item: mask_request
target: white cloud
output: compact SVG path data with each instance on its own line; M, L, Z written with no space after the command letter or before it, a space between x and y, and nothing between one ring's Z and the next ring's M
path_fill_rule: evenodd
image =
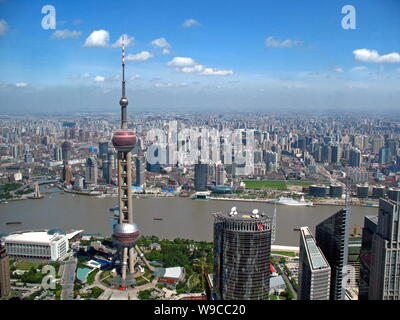
M265 41L265 46L270 47L282 48L283 47L290 48L296 45L300 45L302 42L303 41L287 39L288 40L275 40L273 36L269 36Z
M170 54L171 52L170 50L171 46L166 39L162 37L163 38L158 38L152 41L151 44L154 47L158 48L162 48L162 54Z
M344 72L343 68L339 67L335 67L337 68L334 68L334 71L338 73L343 73Z
M187 19L183 22L182 27L188 28L189 27L196 26L200 26L200 24L197 20L193 19Z
M154 47L165 48L170 48L171 46L168 42L163 36L162 38L158 38L152 41L151 43Z
M384 55L379 55L379 53L375 50L371 50L364 48L362 49L358 49L353 51L354 56L355 60L372 63L399 63L400 61L400 53L394 52Z
M104 82L105 81L105 77L101 76L96 76L94 79L95 82Z
M192 58L188 57L174 57L171 61L167 62L168 67L169 66L178 67L183 67L195 65L197 64Z
M94 30L86 40L84 46L87 47L103 47L108 46L109 36L109 32L105 30L96 30L95 32Z
M205 69L203 65L197 64L197 65L185 67L179 69L178 71L185 73L199 73L203 71Z
M367 70L368 68L364 66L358 66L354 67L350 70L353 71L360 71Z
M7 24L6 20L2 19L0 21L0 36L5 35L9 27L8 22Z
M82 32L78 31L72 31L68 29L63 29L65 30L57 30L52 34L51 38L58 39L75 38L79 37L80 36Z
M133 75L128 79L131 80L136 80L140 79L140 75L139 74L135 74Z
M201 72L199 73L202 75L221 75L223 76L228 75L232 75L233 73L233 71L232 70L228 70L212 68L206 68Z
M197 62L193 59L189 57L176 57L167 63L167 66L176 67L176 72L189 73L193 73L201 75L232 75L234 71L230 70L220 69L207 67Z
M17 82L15 85L15 86L20 88L27 87L28 84L25 82Z
M152 84L154 85L153 86L162 88L165 87L172 87L173 85L172 83L168 82L156 82Z
M131 45L134 45L134 37L129 37L129 35L125 34L123 35L121 35L117 41L111 46L114 47L122 47L122 38L124 35L124 43L125 47L127 47Z
M72 74L71 77L75 79L85 78L89 78L90 77L90 73L86 72L82 74Z
M147 51L142 51L142 52L135 54L130 54L124 59L128 60L143 61L145 61L153 57L153 56L154 55Z

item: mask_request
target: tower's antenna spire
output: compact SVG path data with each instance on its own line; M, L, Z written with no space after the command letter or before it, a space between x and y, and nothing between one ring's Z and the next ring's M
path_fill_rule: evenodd
M121 112L121 126L123 129L127 129L127 112L128 100L125 94L125 57L124 38L124 34L122 37L122 96L120 100Z
M125 56L124 39L124 34L122 37L122 97L125 97L125 64Z

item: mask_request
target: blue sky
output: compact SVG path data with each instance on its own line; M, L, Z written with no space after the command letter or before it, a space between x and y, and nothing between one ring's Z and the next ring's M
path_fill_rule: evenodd
M205 0L165 1L54 0L50 1L0 0L0 111L63 110L113 111L118 109L120 62L120 47L113 45L123 33L135 40L126 49L127 60L128 94L132 108L173 110L188 109L233 109L253 108L258 110L291 109L382 109L395 110L399 106L400 58L400 0L342 0L319 1L314 0L250 1L211 1ZM56 30L44 30L41 25L43 5L53 5L56 10ZM356 30L344 30L341 25L343 6L351 4L356 10ZM88 45L88 37L95 41ZM105 42L104 34L110 38ZM193 23L183 24L190 19Z

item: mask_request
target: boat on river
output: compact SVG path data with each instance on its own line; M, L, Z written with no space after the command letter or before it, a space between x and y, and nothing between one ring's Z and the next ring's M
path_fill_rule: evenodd
M267 203L275 204L293 206L313 206L313 202L307 201L302 196L300 200L296 200L292 198L282 196L277 199L267 201L269 202Z

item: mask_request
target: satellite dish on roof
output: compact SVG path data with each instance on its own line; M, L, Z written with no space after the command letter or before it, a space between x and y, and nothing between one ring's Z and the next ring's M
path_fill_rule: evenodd
M237 208L235 206L231 208L232 213L233 212L237 211Z
M253 209L252 214L256 215L260 212L259 211L258 209Z

